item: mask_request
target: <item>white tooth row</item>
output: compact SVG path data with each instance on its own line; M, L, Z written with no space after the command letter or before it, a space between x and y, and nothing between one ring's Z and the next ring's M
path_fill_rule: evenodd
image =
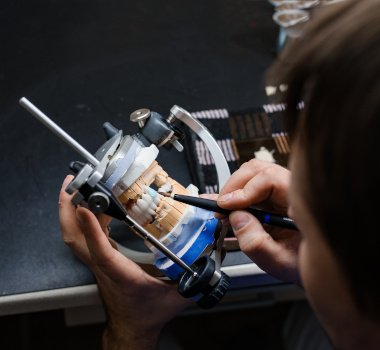
M140 225L144 226L154 221L156 214L156 210L158 205L160 201L160 195L154 196L156 197L152 197L147 193L145 188L144 192L141 198L137 200L137 201L131 208L129 213Z

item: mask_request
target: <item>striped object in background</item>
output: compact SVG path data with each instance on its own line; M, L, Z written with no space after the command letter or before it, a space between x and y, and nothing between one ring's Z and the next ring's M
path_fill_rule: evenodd
M263 147L272 152L276 163L286 166L290 149L290 145L287 135L284 130L281 112L285 110L285 104L266 104L261 107L244 110L213 109L193 112L192 116L197 119L209 130L216 140L222 151L226 159L231 172L236 171L243 162L255 157L255 153ZM217 176L213 158L203 141L199 139L195 133L186 130L185 149L193 182L199 189L200 193L218 193Z
M218 193L217 176L213 158L205 144L194 132L187 132L185 140L186 145L185 147L193 182L199 189L201 193ZM210 132L216 140L226 159L231 173L238 169L239 165L238 158L239 157L234 140L231 135L229 125L229 112L225 109L214 109L210 110L204 110L191 113L193 117L199 120Z
M254 152L261 147L265 147L268 151L272 152L275 160L279 165L287 166L290 150L290 142L283 123L283 113L286 108L286 104L266 104L262 106L245 110L229 111L230 118L229 118L231 134L238 148L242 162L246 161L252 158Z

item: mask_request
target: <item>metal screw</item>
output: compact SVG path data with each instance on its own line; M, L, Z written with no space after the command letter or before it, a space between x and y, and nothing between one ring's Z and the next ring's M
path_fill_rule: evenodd
M150 110L146 108L142 108L135 111L130 114L130 120L133 122L138 122L139 127L142 128L143 128L145 124L145 120L150 117Z
M169 113L171 114L167 117L167 121L171 124L174 123L177 118L176 117L173 113Z

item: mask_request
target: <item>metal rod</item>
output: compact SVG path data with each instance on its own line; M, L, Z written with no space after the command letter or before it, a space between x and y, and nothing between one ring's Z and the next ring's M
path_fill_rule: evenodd
M194 278L199 277L197 273L188 265L181 259L175 254L171 251L157 239L146 230L142 227L133 219L128 215L126 215L125 220L129 227L138 235L142 238L148 241L166 256L179 265L184 269L192 274Z
M20 105L23 107L35 117L43 124L55 134L82 156L89 162L96 167L99 163L99 160L96 158L68 134L40 110L27 99L23 96L19 101Z

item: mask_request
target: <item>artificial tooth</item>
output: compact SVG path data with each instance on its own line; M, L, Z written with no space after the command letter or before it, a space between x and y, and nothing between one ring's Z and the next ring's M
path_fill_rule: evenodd
M136 214L141 215L143 212L140 207L136 204L132 206L131 211Z
M159 204L162 197L161 195L158 195L154 197L153 200L154 204L157 206Z
M143 199L138 199L136 203L139 208L143 211L147 210L149 206L150 203Z
M171 190L171 185L170 183L166 183L162 185L159 190L161 192L170 192Z

